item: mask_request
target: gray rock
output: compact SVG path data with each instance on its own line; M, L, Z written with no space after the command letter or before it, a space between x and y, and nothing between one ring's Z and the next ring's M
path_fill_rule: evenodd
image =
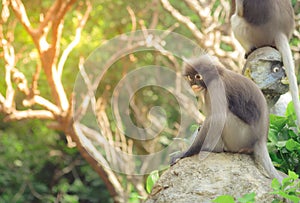
M231 195L236 199L248 193L255 192L256 194L256 202L263 202L270 203L276 197L270 194L272 180L267 178L259 171L250 155L225 153L214 153L202 152L198 155L183 159L164 172L154 187L146 202L147 203L158 203L162 202L166 203L171 202L179 203L210 202L217 197L221 195Z

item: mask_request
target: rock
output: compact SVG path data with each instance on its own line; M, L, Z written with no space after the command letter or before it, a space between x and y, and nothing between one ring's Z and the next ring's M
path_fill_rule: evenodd
M145 203L175 202L178 203L210 202L217 197L221 195L231 195L236 199L248 193L255 192L256 194L256 202L262 203L264 202L269 203L276 198L268 192L272 191L271 186L272 180L267 178L259 171L250 155L242 154L220 153L215 153L201 152L200 154L192 157L184 158L164 172L153 188L151 193Z

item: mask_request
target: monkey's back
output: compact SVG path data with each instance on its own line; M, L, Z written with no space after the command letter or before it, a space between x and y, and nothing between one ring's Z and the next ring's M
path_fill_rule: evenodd
M266 140L268 132L269 126L269 115L268 110L267 103L264 96L258 87L254 82L247 78L242 75L233 72L226 69L221 76L224 82L227 98L229 112L227 114L227 119L223 131L222 135L224 144L224 150L231 152L238 152L251 153L255 144L257 140Z
M251 125L263 122L268 116L267 103L264 96L261 91L255 83L249 79L242 75L232 72L234 71L226 70L222 73L223 80L225 85L225 89L227 93L227 97L228 107L231 112L244 122Z
M291 36L295 25L294 20L294 15L292 6L290 0L243 0L243 16L239 16L236 12L231 18L231 23L233 31L235 36L247 52L256 46L256 48L264 46L276 46L275 41L276 35L279 33L284 33L289 39Z

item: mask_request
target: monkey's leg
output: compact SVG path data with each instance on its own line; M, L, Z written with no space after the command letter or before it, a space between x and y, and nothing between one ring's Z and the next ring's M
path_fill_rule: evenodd
M248 51L245 55L245 59L249 59L248 58L252 53L253 52L258 49L265 47L267 47L267 46L263 45L265 46L253 47L249 50L251 51ZM272 47L272 48L277 49L276 46L271 46L269 44L268 47Z

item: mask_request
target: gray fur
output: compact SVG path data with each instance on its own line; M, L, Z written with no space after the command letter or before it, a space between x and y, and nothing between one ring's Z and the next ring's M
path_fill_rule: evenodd
M269 123L269 118L267 104L265 99L259 88L250 79L226 69L220 64L207 55L204 55L195 60L189 61L184 70L184 75L190 78L189 82L191 86L198 85L202 86L202 91L195 94L199 95L203 95L204 101L204 107L206 114L206 118L193 143L187 151L172 159L172 165L179 159L197 154L201 151L223 152L242 153L253 153L255 159L258 163L267 173L269 178L277 178L281 181L282 177L278 174L269 157L266 145L266 141L268 133ZM194 76L197 73L201 75L205 84L193 80ZM223 94L221 87L226 88Z
M295 74L295 67L291 51L289 45L289 40L292 35L295 24L294 19L294 13L290 0L234 0L232 4L235 4L235 11L231 18L231 23L232 29L236 38L244 48L246 52L247 57L254 49L266 46L276 47L282 55L283 61L289 81L291 94L292 94L293 101L297 118L297 125L300 129L300 108L299 93L296 75Z

